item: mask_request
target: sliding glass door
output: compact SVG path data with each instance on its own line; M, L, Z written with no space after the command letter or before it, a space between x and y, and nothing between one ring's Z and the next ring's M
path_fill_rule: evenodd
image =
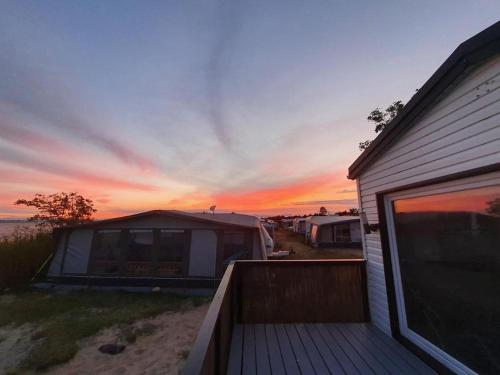
M396 294L398 315L401 334L457 373L500 373L500 185L493 178L471 183L466 180L391 194L385 197L385 204Z

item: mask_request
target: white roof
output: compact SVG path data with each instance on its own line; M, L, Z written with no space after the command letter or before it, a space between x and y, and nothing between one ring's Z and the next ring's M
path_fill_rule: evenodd
M255 216L232 213L193 213L176 210L153 210L132 215L95 221L84 224L77 225L74 227L89 226L96 226L105 225L109 223L114 223L132 220L137 220L143 217L155 215L181 218L207 221L222 224L234 225L238 226L254 228L260 229L260 220Z
M360 216L340 216L336 215L334 216L312 216L310 220L311 225L312 224L321 225L335 223L339 223L347 221L360 220Z
M249 215L233 213L190 213L182 211L171 211L178 215L212 221L217 223L228 224L260 228L260 220L258 217Z

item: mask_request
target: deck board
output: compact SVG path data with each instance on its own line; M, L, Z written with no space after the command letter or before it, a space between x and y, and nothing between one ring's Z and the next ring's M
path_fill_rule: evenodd
M368 364L376 374L385 375L389 375L392 373L397 373L399 372L397 368L391 369L390 362L388 363L376 355L377 347L372 345L365 346L367 339L361 341L356 338L352 331L353 330L341 325L336 324L335 327L346 339L360 355Z
M241 373L242 360L243 356L243 325L236 325L233 330L229 357L228 364L228 373L233 374Z
M300 372L296 358L290 343L286 332L283 324L276 324L275 328L282 357L284 364L286 374L300 375Z
M330 334L345 353L349 359L362 375L371 375L375 374L375 373L365 360L361 356L356 349L352 347L348 341L330 324L323 324L326 334Z
M256 364L255 338L255 325L244 325L243 353L242 364L242 375L254 375L257 373Z
M263 324L255 324L255 340L256 360L257 374L267 375L271 375L271 370L268 351L268 345L265 332L265 328Z
M317 324L310 324L310 328L311 330L315 329L323 339L331 353L335 357L342 367L343 371L347 374L362 374L348 357L345 352L337 342L321 325Z
M380 345L378 341L372 337L368 330L363 329L366 328L357 324L345 325L352 330L352 333L368 347L373 348L374 354L390 367L390 372L409 373L415 372L414 368L398 354L393 352L385 345Z
M302 374L315 374L312 364L299 337L294 324L286 324L285 328L297 362L300 370Z
M235 326L228 365L228 374L277 375L289 374L293 375L354 374L417 374L422 375L435 374L435 372L396 341L370 324L363 323L335 324L248 324Z
M397 355L407 362L416 371L415 373L424 375L427 374L434 374L435 372L431 369L423 362L401 345L397 341L390 337L385 334L376 327L370 327L370 329L365 326L360 326L360 328L364 329L373 339L377 341L378 345L383 346L392 351L396 355Z
M268 351L271 370L272 375L285 375L286 373L284 364L274 325L266 324L268 325L264 325L266 337L268 345Z
M311 338L309 334L305 328L303 324L296 324L295 327L307 354L316 374L319 375L327 375L330 373L324 360L320 353L319 349Z

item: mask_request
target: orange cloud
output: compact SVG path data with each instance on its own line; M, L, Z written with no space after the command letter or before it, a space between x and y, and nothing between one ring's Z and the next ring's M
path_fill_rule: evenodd
M340 188L349 187L352 185L343 174L337 173L331 173L306 178L291 184L270 188L266 188L254 191L235 193L229 192L216 195L214 197L215 202L225 207L233 207L246 209L251 208L257 209L283 206L290 205L295 205L301 201L318 201L327 199L332 200L336 198L336 193Z
M317 211L320 206L324 206L331 210L341 210L357 206L356 195L353 182L346 179L343 172L328 173L300 179L290 183L272 187L241 191L235 190L212 194L196 191L184 194L176 195L168 199L163 198L167 192L163 192L156 187L145 185L77 172L68 178L40 171L16 170L0 167L0 174L9 175L10 182L16 182L27 187L31 184L47 187L39 190L44 193L48 189L58 191L76 191L94 200L98 212L96 218L105 218L124 215L154 209L177 209L195 211L206 210L214 203L219 211L234 211L261 214L279 214L308 213ZM21 197L16 195L0 203L13 208L12 204L14 200ZM24 194L28 199L31 194Z

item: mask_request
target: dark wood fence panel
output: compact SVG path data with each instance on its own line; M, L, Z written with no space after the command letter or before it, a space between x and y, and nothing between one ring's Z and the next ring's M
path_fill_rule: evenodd
M308 323L331 322L364 322L369 320L365 273L365 262L361 260L340 260L322 261L242 261L236 263L236 272L239 292L240 312L241 323Z

